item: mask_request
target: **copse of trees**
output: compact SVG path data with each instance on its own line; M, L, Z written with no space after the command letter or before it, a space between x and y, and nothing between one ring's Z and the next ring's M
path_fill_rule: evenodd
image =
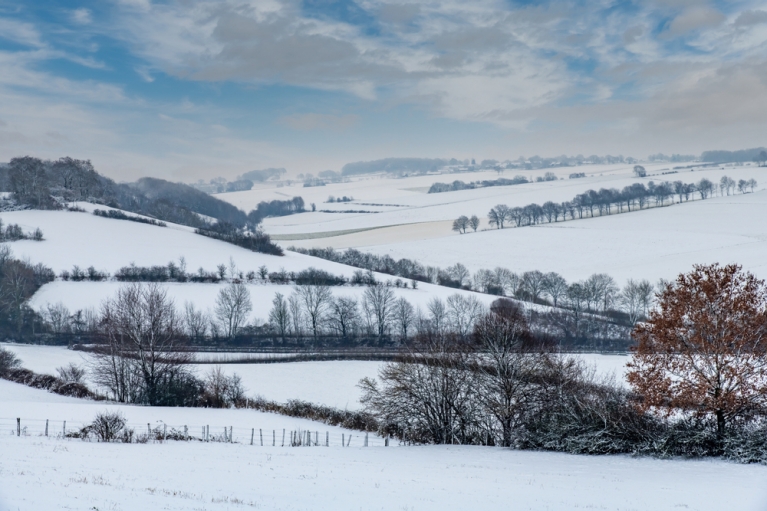
M248 215L248 220L254 225L259 224L264 218L278 216L285 216L306 211L304 201L301 197L294 197L289 200L274 200L269 202L263 201L258 204L256 209L252 210Z
M498 186L508 186L520 184L524 184L529 182L526 177L520 175L510 179L502 178L491 180L485 180L466 183L462 181L458 180L448 184L442 183L434 183L430 188L428 193L439 193L480 188ZM548 174L554 175L549 172Z
M280 256L284 255L283 251L279 246L272 242L270 236L258 228L252 231L239 228L232 224L224 222L219 222L205 228L199 228L195 230L196 233L233 244L252 251Z

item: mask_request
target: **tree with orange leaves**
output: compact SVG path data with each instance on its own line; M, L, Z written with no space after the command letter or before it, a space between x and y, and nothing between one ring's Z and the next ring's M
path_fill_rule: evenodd
M717 434L721 438L732 420L764 411L767 402L767 289L764 282L736 265L721 266L713 265L695 265L693 272L680 275L659 294L658 305L645 322L637 325L632 334L637 343L627 376L629 383L643 398L641 407L671 414L679 410L702 416L715 416L717 425Z

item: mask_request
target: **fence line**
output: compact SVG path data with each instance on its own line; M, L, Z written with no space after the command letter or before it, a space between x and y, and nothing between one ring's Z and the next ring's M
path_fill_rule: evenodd
M225 426L212 426L208 424L200 426L173 425L156 420L155 427L150 423L126 423L125 428L134 431L130 443L162 442L171 440L207 443L213 442L238 444L259 447L389 447L391 438L360 433L356 434L341 432L337 436L326 430L323 438L320 431L301 428L283 428L280 442L279 429L272 428L271 445L269 445L269 429ZM18 437L42 436L63 439L95 440L95 438L81 438L81 431L92 423L76 421L41 419L5 418L0 416L0 433ZM200 436L193 435L189 431L200 431ZM258 439L254 436L257 429L259 433ZM264 444L264 433L268 441Z

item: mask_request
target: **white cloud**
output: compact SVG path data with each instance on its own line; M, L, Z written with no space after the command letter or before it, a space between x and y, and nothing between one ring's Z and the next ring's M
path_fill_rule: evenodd
M11 41L18 44L38 48L44 46L40 34L32 24L16 20L5 18L0 18L0 38Z
M79 8L72 11L71 16L73 22L80 25L88 25L93 21L91 11L85 8Z
M696 6L685 10L674 19L671 23L668 30L668 35L672 37L687 34L688 32L704 28L708 28L717 26L724 22L726 18L720 11L706 6Z

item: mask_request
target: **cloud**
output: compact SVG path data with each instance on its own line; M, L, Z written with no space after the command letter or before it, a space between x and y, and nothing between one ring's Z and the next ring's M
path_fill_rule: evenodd
M385 22L392 23L406 23L412 21L422 11L418 5L408 4L384 4L379 8L378 13L380 19Z
M740 13L734 23L734 27L747 27L760 24L767 23L767 11L761 10L748 10Z
M672 37L683 35L695 30L714 27L722 24L727 17L722 13L709 7L701 6L695 6L685 10L672 21L668 29L667 34Z
M340 131L345 130L356 124L359 120L358 116L352 114L339 116L335 115L314 113L308 113L306 114L299 114L282 117L277 120L278 124L300 131L321 130L325 130Z
M83 11L75 45L46 22L0 18L0 36L16 50L0 49L0 135L0 162L21 151L53 158L70 152L95 159L103 169L129 179L145 173L204 177L208 168L232 175L257 166L285 166L297 161L308 168L325 168L345 158L363 159L388 153L454 152L455 141L484 148L480 133L504 140L487 143L498 159L521 153L602 152L696 152L718 142L748 145L767 129L767 93L763 78L767 73L765 11L720 2L680 0L631 3L511 2L492 0L421 2L378 0L357 1L353 16L313 1L311 10L298 0L117 0L100 9L97 24L91 11ZM325 140L324 132L345 131L343 141L304 146L297 152L298 142ZM86 66L75 74L57 71L66 65ZM137 84L136 75L149 84L163 75L162 86ZM257 124L243 121L251 112L259 116ZM227 95L236 90L237 106ZM62 11L73 22L73 11Z
M25 46L41 48L40 47L44 46L39 32L32 24L12 19L4 18L0 18L0 38Z
M71 16L73 22L80 25L87 25L92 22L92 18L91 11L85 8L79 8L72 11Z

